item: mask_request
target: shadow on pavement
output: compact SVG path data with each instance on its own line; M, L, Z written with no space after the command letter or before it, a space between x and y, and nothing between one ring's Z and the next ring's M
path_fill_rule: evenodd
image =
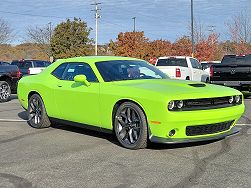
M122 147L118 141L115 135L91 130L83 128L73 126L69 125L57 124L55 125L53 125L52 128L59 129L76 133L86 135L95 137L105 139L112 143L121 147ZM205 141L189 143L179 144L165 144L153 143L149 143L149 145L147 149L159 150L170 149L183 148L197 146L204 145L212 143L219 141L219 140L212 140L210 141Z
M89 136L91 136L99 138L105 139L114 144L120 146L120 145L115 136L116 135L101 132L97 131L95 131L83 128L72 126L70 125L56 124L51 126L53 127L51 128L59 129L72 132Z
M17 95L16 94L12 94L10 98L10 100L18 99Z
M20 112L18 113L18 117L24 120L28 120L27 112L25 111Z
M90 130L85 128L78 127L70 125L54 123L51 127L57 129L59 129L80 134L91 136L99 138L105 139L114 144L122 147L119 142L118 142L116 137L114 134L110 134L97 131ZM167 144L153 143L149 142L148 150L149 149L158 150L171 149L184 148L198 146L210 144L216 142L220 140L218 139L219 140L202 141L198 142L174 144ZM24 120L26 120L28 119L27 112L25 111L21 111L23 112L18 113L18 117Z

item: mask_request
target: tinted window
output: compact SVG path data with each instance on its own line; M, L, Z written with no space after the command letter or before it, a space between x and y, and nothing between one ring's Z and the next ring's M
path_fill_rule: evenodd
M19 62L17 61L13 61L12 60L11 65L17 65L18 67Z
M32 66L32 62L30 61L22 61L24 62L20 62L19 67L22 68L31 68Z
M46 67L50 64L48 62L44 61L33 61L34 67Z
M53 71L52 74L53 75L59 79L62 79L63 74L67 65L67 63L63 63L65 64L62 64Z
M224 56L222 60L222 63L225 64L251 64L251 57L250 55L242 56L230 55L226 55L228 56Z
M73 81L75 76L78 75L84 75L86 76L88 81L91 82L97 82L97 79L95 74L92 69L88 64L84 63L68 63L68 65L65 71L64 72L63 76L63 80L68 80Z
M115 60L113 61L108 61L98 62L97 61L96 66L104 80L104 81L108 82L113 81L127 80L146 79L164 79L168 78L168 76L153 66L143 61L127 60Z
M191 63L193 68L197 69L201 69L201 66L197 60L195 59L190 58Z
M202 68L205 69L209 68L211 64L207 63L201 63Z
M188 67L186 59L184 58L180 59L182 58L169 58L167 59L159 59L156 66L175 66Z

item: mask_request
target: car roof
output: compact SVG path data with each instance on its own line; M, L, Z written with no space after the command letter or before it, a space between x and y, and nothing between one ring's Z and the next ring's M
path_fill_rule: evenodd
M187 58L191 58L193 57L185 56L165 56L157 58L160 59L165 59L172 58L176 58L179 59L177 58L183 59L189 57Z
M120 60L141 60L139 59L129 57L113 56L84 56L82 57L78 57L63 59L59 59L55 62L69 62L67 63L76 62L80 62L93 63L103 61Z

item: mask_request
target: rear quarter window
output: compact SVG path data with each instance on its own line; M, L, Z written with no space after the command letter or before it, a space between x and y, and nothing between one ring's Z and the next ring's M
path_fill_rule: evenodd
M67 63L65 63L60 65L51 73L51 74L57 78L60 79L62 79L63 74L67 66Z

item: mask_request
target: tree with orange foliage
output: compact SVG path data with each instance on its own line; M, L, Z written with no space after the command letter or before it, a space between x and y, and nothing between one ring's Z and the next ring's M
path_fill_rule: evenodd
M114 42L113 43L115 46L114 45L112 50L113 50L115 55L121 56L136 57L134 58L146 59L147 57L147 47L148 41L149 39L144 36L144 32L129 32L121 33L123 32L119 33L117 40Z
M173 43L172 48L172 55L179 56L177 55L186 56L191 56L192 48L192 44L190 38L186 36L184 36L175 41L175 43Z
M172 55L172 46L171 42L168 42L170 41L159 39L161 40L157 40L151 41L148 43L148 52L147 56L151 58L159 57L164 56L168 56ZM151 59L146 59L149 60Z
M219 35L215 33L213 33L209 35L206 40L201 40L195 47L195 57L201 61L211 60L215 60L216 56L215 55L218 49L218 39Z

